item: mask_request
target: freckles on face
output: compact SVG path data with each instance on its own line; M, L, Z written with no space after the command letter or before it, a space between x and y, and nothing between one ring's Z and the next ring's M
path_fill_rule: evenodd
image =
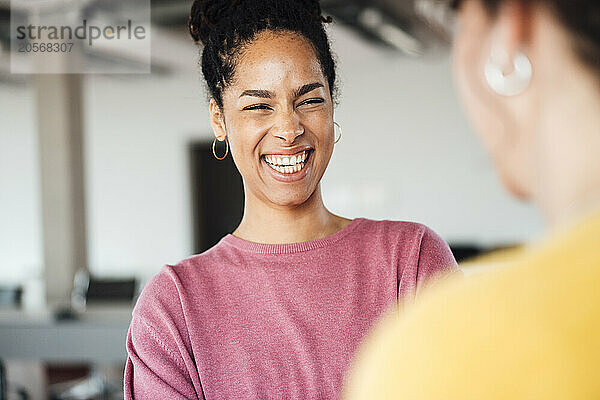
M312 46L306 39L291 33L263 32L245 47L238 61L233 81L223 93L223 106L232 155L243 178L245 187L261 200L284 204L299 204L307 200L317 187L330 159L333 148L333 106L328 84Z

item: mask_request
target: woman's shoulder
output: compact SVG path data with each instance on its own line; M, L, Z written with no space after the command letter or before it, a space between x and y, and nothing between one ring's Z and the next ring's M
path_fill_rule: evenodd
M391 220L376 220L360 218L360 223L356 230L357 234L364 241L375 241L384 244L386 247L404 254L414 254L417 258L429 254L442 255L445 262L455 262L449 247L443 238L432 229L425 224L411 221Z
M194 254L175 263L165 265L161 272L165 278L169 277L169 279L175 282L182 281L187 281L193 277L201 276L212 271L216 265L224 263L223 261L236 256L234 249L227 245L225 237L208 249L200 253Z
M378 233L382 235L389 236L420 237L427 236L438 236L433 230L426 225L418 222L399 220L377 220L365 218L356 218L360 222L358 226L357 231L365 233L376 234Z
M231 257L226 248L220 243L201 253L190 256L177 262L164 265L159 272L152 276L144 286L137 301L135 311L163 309L177 307L181 308L180 304L184 297L190 286L194 287L199 280L211 279L207 276L213 273L220 261L227 257Z
M171 265L167 264L161 268L161 270L150 278L144 285L136 302L134 310L134 316L138 315L143 316L151 312L163 310L172 308L179 303L179 287L181 284L181 280L176 271L176 265Z

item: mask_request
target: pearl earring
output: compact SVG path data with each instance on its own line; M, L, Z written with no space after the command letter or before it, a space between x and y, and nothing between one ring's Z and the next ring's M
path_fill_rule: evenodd
M515 96L523 93L531 81L532 77L532 66L530 60L522 52L517 52L513 60L514 71L505 75L503 72L508 57L504 54L499 55L497 54L490 56L485 66L485 77L490 88L500 95L505 96Z

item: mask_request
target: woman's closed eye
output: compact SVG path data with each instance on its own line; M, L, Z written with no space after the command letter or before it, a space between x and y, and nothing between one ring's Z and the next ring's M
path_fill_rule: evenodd
M270 105L260 103L262 104L254 104L246 106L241 110L248 111L259 110L261 111L274 109ZM300 102L297 107L307 107L316 105L324 103L326 101L322 98L313 98Z
M298 107L303 106L308 106L321 104L325 102L326 101L322 98L312 98L304 101L299 104Z
M250 105L243 108L244 111L261 110L272 110L272 109L269 105L265 104L252 104L254 105Z

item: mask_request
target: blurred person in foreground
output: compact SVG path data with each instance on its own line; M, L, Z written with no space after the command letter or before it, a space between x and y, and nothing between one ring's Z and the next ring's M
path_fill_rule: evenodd
M469 118L491 156L506 188L516 197L533 202L545 215L549 224L549 231L541 242L532 246L508 267L449 285L427 296L399 319L385 323L368 342L346 386L346 399L600 399L600 168L600 2L596 0L464 0L446 4L455 11L456 23L453 41L453 63L456 81Z

